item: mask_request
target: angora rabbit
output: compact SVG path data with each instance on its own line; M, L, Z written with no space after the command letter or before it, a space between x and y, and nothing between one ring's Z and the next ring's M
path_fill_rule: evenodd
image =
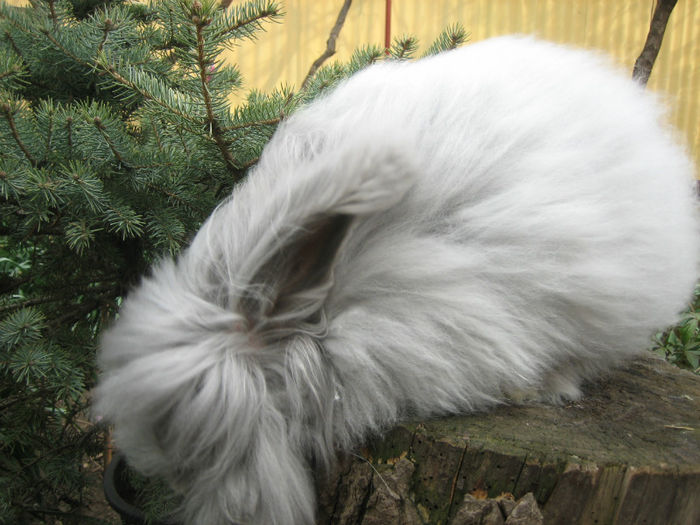
M513 399L561 400L577 398L580 382L645 349L653 330L672 323L690 296L697 275L699 248L691 163L659 121L663 113L653 96L594 54L529 39L508 37L486 41L411 63L386 62L370 66L281 123L249 177L212 214L179 260L162 262L126 299L118 321L104 336L100 360L103 371L96 410L114 424L116 443L141 472L165 476L184 496L183 517L188 524L311 524L316 510L312 469L331 465L336 450L349 449L400 420L479 410Z

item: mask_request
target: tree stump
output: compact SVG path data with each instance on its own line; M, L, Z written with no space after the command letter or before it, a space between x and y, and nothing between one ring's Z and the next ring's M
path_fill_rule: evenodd
M584 388L585 398L564 406L503 406L486 413L402 424L364 448L363 456L347 455L333 475L319 482L319 525L439 524L450 525L485 524L614 524L683 525L700 524L700 378L655 358L641 359Z

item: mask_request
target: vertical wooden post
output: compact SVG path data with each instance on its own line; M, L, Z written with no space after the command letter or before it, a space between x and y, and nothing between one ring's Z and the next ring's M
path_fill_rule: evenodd
M386 0L385 9L385 53L387 56L390 54L391 40L391 0Z

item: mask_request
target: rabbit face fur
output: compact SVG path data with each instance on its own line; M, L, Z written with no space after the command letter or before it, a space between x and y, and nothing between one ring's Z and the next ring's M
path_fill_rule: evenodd
M213 213L179 260L162 262L127 298L117 322L104 336L99 361L103 371L95 410L114 424L117 444L143 473L166 476L183 494L185 523L309 524L314 520L315 499L311 465L331 465L337 449L347 449L405 417L419 418L478 410L525 395L554 401L579 397L580 382L647 348L651 332L673 322L691 295L698 269L698 232L690 161L659 121L664 115L653 96L594 54L524 38L507 37L486 41L411 63L383 63L370 66L281 123L251 174Z

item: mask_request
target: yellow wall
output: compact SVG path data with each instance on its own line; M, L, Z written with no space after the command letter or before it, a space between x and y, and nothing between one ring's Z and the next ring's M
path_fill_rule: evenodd
M654 0L393 0L392 35L411 34L417 36L424 50L445 26L460 21L469 33L471 42L502 34L519 33L534 34L545 39L605 50L630 71L644 44L654 6ZM285 14L282 24L267 26L267 32L254 42L245 42L232 53L232 60L238 63L249 88L271 89L283 83L298 87L312 63L322 52L343 0L287 0L283 2ZM650 88L667 94L672 110L670 119L681 131L696 161L700 167L700 0L679 0L670 20L659 57L654 67L649 83ZM357 46L368 43L383 45L385 0L354 0L337 44L337 55L329 60L346 60Z
M548 40L605 50L630 72L644 44L656 0L392 0L392 36L410 34L418 37L424 50L447 25L460 22L470 34L471 42L498 35L516 33L533 34ZM245 89L255 88L267 90L286 84L298 87L315 59L325 50L327 38L344 0L279 0L286 14L281 24L266 25L267 31L254 41L245 41L229 55L237 63L247 83ZM696 173L700 179L700 0L678 0L669 22L659 57L655 63L649 83L650 89L666 94L671 110L670 119L696 160ZM354 0L337 43L337 54L329 60L347 60L355 48L364 44L384 45L385 0ZM15 4L26 4L29 0L0 0ZM245 91L233 97L239 100Z

